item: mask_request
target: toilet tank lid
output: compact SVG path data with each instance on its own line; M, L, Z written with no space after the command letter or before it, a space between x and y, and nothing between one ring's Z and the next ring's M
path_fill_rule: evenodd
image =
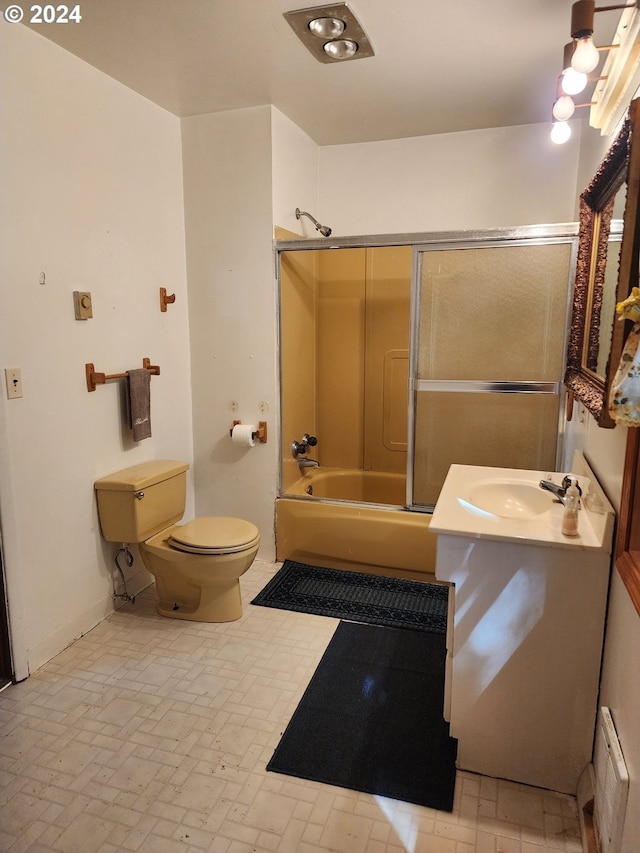
M106 476L97 480L94 484L95 490L137 491L171 478L185 472L189 467L188 463L172 460L152 460L129 467Z

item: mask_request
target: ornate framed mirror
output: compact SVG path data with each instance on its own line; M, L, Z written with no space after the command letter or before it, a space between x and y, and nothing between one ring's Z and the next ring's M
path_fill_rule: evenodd
M614 427L615 423L608 414L607 403L610 385L621 357L625 334L624 324L616 321L615 304L626 298L638 276L638 217L640 174L640 144L636 138L640 99L632 102L624 125L592 180L580 197L580 220L577 262L572 317L567 354L567 364L564 382L571 401L575 399L582 403L601 427ZM617 210L623 212L622 235L612 233L611 222Z

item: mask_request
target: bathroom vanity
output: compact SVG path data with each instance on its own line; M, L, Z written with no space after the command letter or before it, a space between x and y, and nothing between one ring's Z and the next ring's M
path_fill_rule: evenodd
M572 470L583 489L577 537L569 538L560 533L564 506L538 484L544 479L560 485L564 473L451 465L429 528L437 534L436 578L450 584L445 701L445 716L458 743L458 768L571 794L576 793L579 776L591 760L613 536L614 512L582 454L576 451Z

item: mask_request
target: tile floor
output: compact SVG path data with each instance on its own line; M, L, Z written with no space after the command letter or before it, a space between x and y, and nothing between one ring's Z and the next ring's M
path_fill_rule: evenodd
M147 590L23 682L0 693L0 851L55 851L59 853L113 853L132 850L142 853L246 853L250 851L366 853L530 853L582 851L575 802L569 797L459 771L453 814L266 772L265 767L337 624L337 620L252 606L248 603L276 571L277 565L257 561L243 579L244 616L235 623L216 625L165 619L155 613L153 589Z

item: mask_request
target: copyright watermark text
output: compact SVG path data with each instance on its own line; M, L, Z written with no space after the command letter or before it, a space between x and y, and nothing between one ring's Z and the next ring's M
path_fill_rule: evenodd
M72 6L62 5L32 5L26 8L16 4L12 4L4 8L3 14L4 20L9 23L19 23L23 21L31 25L44 24L78 24L82 19L80 4Z

